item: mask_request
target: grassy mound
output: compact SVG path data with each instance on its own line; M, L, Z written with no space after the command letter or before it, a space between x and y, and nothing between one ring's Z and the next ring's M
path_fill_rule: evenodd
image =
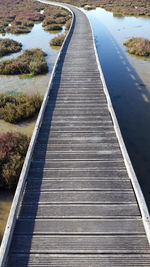
M3 134L0 135L0 187L5 187L9 189L13 189L16 187L21 171L26 154L28 148L29 142L29 138L22 134L18 133L8 133L10 132Z
M67 21L65 25L65 29L68 31L70 28L72 20L71 19Z
M20 51L22 47L22 44L17 42L18 41L15 41L11 39L6 38L4 39L0 39L0 57L13 53Z
M91 10L96 9L96 6L92 5L85 5L84 8L86 10Z
M42 97L38 95L29 96L25 95L7 95L1 94L0 97L0 119L2 119L6 121L7 122L13 123L17 123L29 118L33 117L40 109L42 101Z
M8 32L14 34L25 34L30 32L30 28L28 27L23 26L11 25L13 26L9 26L5 28L6 32Z
M150 41L149 39L141 38L135 38L135 37L130 39L125 42L124 41L124 45L128 48L128 52L131 54L133 54L137 56L141 56L148 57L150 56Z
M20 56L14 59L0 62L0 74L8 75L27 74L31 73L35 75L40 74L46 73L48 71L48 67L45 58L46 55L42 50L38 49L30 49L32 50L27 50Z
M47 25L45 28L46 31L61 31L62 30L62 26L55 24L50 24L52 25Z
M66 35L64 34L60 35L59 35L51 40L50 43L51 46L61 46L64 40Z

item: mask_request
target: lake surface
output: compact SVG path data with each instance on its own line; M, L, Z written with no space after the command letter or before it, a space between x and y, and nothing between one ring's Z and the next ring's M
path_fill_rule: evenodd
M130 158L142 189L147 203L150 209L150 197L149 199L150 191L150 60L143 58L139 58L129 55L123 45L124 41L131 37L141 37L150 38L150 18L134 17L115 17L112 13L98 7L96 10L88 11L84 11L87 15L92 25L96 42L98 54L106 82L111 98L112 102L121 130Z

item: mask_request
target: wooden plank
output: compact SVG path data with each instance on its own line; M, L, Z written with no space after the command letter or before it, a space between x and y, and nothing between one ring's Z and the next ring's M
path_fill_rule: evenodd
M57 138L58 136L59 140L61 138L68 138L66 139L72 138L70 139L77 138L81 138L83 139L90 138L94 140L95 138L96 140L104 137L107 138L114 138L116 139L115 133L113 129L110 131L105 131L96 133L90 132L91 133L85 132L83 136L83 134L79 132L74 132L76 133L72 132L68 133L62 132L56 132L52 131L52 132L47 131L47 132L41 134L42 137L45 138L48 136L48 137L53 138ZM39 135L40 137L40 132Z
M82 134L82 137L64 137L60 138L56 137L50 138L49 139L42 137L42 135L38 137L38 143L41 144L55 144L57 145L72 144L85 144L99 144L106 143L111 144L116 143L116 139L114 135L114 137L84 137Z
M103 151L95 153L74 153L68 152L62 153L55 153L53 152L45 154L46 153L41 153L37 154L34 156L34 160L52 160L50 161L57 160L61 160L65 161L65 160L69 161L74 160L78 160L84 161L89 160L109 161L116 160L116 162L122 160L121 153L120 153L113 151L109 150L111 151Z
M51 235L15 235L11 248L11 252L29 253L70 253L74 254L78 253L80 254L89 253L105 253L110 254L123 253L127 254L128 253L140 253L149 254L149 246L147 241L144 235L104 235L100 236L96 235L97 236L88 235L90 236L84 235L59 235L55 236Z
M98 235L107 235L111 234L115 235L119 234L122 235L126 234L128 235L133 234L137 234L139 235L144 234L144 229L143 224L141 219L134 218L136 219L87 219L89 218L83 219L50 219L22 219L18 220L16 225L16 229L14 233L16 235L28 235L33 234L31 235L42 234L49 235L72 234L80 234L85 235L83 234L93 235L97 234Z
M79 160L73 161L70 160L66 161L44 161L32 161L31 166L31 168L35 168L40 169L38 168L45 169L62 169L60 170L67 169L83 169L88 170L86 169L96 170L94 169L101 170L112 170L110 171L116 170L116 171L120 169L120 170L124 170L125 168L124 163L122 159L117 161L112 159L111 161L89 161L91 160L83 161Z
M48 145L50 144L41 145L43 144L36 144L35 154L36 153L38 153L45 152L46 154L45 149L47 152L48 153L52 151L55 152L88 152L86 153L101 151L106 150L106 151L111 149L115 151L117 151L120 149L118 143L114 143L110 144L106 143L101 143L97 144L72 144L65 144L58 145L54 144Z
M37 179L40 177L56 179L64 178L63 179L70 177L68 178L73 179L77 179L81 178L86 180L90 178L91 180L96 178L101 179L106 179L110 178L114 179L125 179L123 178L129 179L126 169L119 169L111 168L111 170L107 168L102 170L102 168L98 169L74 169L44 169L30 168L29 175L28 177L32 179Z
M141 218L137 203L131 204L110 204L112 205L106 204L91 204L93 205L87 204L57 204L45 205L39 204L38 207L35 205L29 204L31 203L27 204L24 203L21 210L20 217L21 218L26 218L24 219L31 218L45 219L50 218L80 218L78 219L85 218L136 218L140 217Z
M27 191L30 190L41 190L39 191L50 190L48 191L57 190L83 190L113 190L118 191L123 190L121 191L128 190L133 190L131 186L131 184L130 180L124 179L126 180L121 179L123 180L113 179L115 180L110 179L100 180L92 179L94 180L88 179L90 180L82 180L81 178L74 180L67 179L63 180L64 179L59 180L55 179L45 179L43 178L41 182L41 179L35 181L35 179L30 179L28 180Z
M84 190L86 191L62 191L48 192L50 191L40 192L32 191L28 193L26 192L25 196L24 197L24 203L44 203L83 203L81 204L86 203L92 204L90 203L113 204L119 204L136 203L135 197L133 192L119 191L99 191L101 190L93 191L88 191Z
M29 253L28 258L26 254L12 254L14 253L10 254L10 261L13 266L18 267L34 266L35 267L39 266L48 267L52 266L55 267L75 267L79 266L86 267L120 267L149 267L150 265L150 256L143 253L137 254L130 254L126 255L124 254L108 255L110 254L105 255L105 254L101 255L97 253L97 254L93 255L87 254L79 255L70 255L64 254L66 255L58 254L30 254Z

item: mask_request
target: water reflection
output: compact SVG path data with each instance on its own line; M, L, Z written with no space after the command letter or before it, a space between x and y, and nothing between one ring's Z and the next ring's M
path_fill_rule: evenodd
M132 36L137 36L149 38L150 30L149 25L150 19L144 18L126 17L122 20L119 18L113 17L112 13L106 11L102 9L98 9L95 11L91 11L87 13L92 25L94 31L98 53L106 81L122 133L125 143L141 186L146 200L150 209L150 201L149 197L150 189L150 184L149 180L150 174L150 138L149 140L150 131L150 78L149 74L150 70L150 62L135 58L134 58L127 54L126 50L122 44L125 40Z

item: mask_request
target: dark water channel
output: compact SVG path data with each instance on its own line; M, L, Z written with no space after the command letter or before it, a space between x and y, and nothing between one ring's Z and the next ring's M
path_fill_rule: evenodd
M121 18L113 17L113 14L102 9L98 7L98 9L87 12L86 13L92 25L94 32L98 54L112 102L121 130L127 149L140 184L146 200L147 204L150 210L150 131L150 60L135 57L128 55L126 49L123 45L124 41L131 37L141 37L150 38L150 18L141 18L129 17Z

